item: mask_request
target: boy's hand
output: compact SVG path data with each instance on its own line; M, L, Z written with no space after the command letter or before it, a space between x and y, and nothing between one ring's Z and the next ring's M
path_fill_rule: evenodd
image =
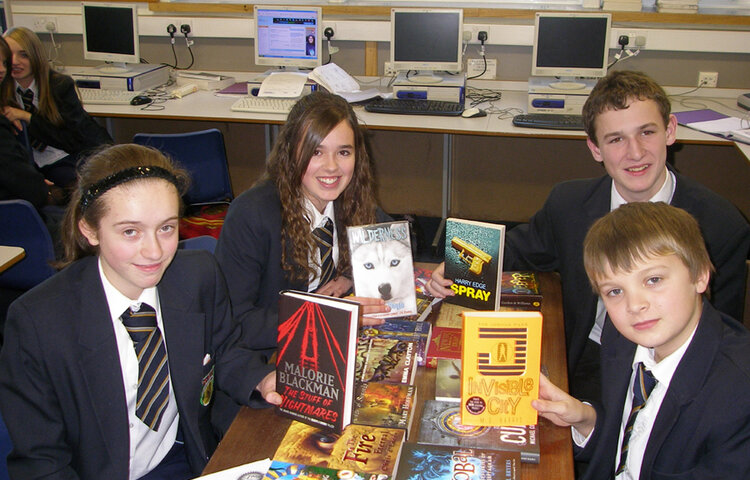
M256 388L267 402L274 405L280 405L282 400L280 394L276 392L276 371L274 370L267 375L256 387Z
M539 394L540 399L532 400L532 406L545 418L551 421L556 425L565 427L572 426L583 436L588 436L594 428L596 421L596 410L591 406L583 403L568 394L557 387L544 375L540 375Z
M443 261L432 273L430 280L426 286L428 293L434 297L440 298L444 298L447 296L454 296L455 292L449 287L454 283L450 280L444 278L444 269L445 265Z

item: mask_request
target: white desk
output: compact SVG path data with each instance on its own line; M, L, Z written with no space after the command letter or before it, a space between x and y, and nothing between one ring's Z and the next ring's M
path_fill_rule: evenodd
M19 261L25 257L25 250L21 247L0 245L0 273L6 270Z

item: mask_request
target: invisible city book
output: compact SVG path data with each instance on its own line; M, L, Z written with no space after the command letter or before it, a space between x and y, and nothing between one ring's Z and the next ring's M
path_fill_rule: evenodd
M402 429L349 424L340 434L323 430L303 423L293 421L273 456L274 460L318 466L335 469L344 469L367 474L375 474L393 476L396 472L406 431Z
M358 383L355 395L352 416L352 423L366 425L379 426L389 428L402 428L408 431L412 426L417 398L417 389L415 385L398 384L379 382Z
M446 297L446 301L476 310L498 310L500 306L500 291L505 231L504 225L453 218L447 218L445 228L445 278L453 281L452 289L456 295Z
M462 424L460 418L460 409L459 404L435 400L428 400L424 405L420 422L418 442L422 443L520 452L521 461L525 463L540 463L540 447L537 426L533 425L492 427L480 426L471 426Z
M489 450L465 447L436 445L429 445L414 443L405 443L397 475L397 480L515 480L520 478L520 458L518 452Z
M337 298L290 290L281 292L279 302L279 313L277 369L276 389L283 399L277 411L283 415L327 429L339 432L350 422L355 372L357 329L360 307L358 303Z
M355 294L361 297L382 298L391 309L388 313L371 315L380 318L389 318L413 315L417 314L415 285L411 242L408 221L396 221L369 225L347 227L347 234L351 256L352 272Z
M509 312L474 312L468 311L464 313L461 377L461 422L466 425L487 426L497 426L528 425L537 423L537 412L531 405L532 400L538 398L542 330L542 312L513 311Z

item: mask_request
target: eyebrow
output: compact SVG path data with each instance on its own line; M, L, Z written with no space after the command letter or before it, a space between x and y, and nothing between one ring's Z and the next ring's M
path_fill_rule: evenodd
M637 127L636 131L642 131L649 128L653 128L659 125L655 122L648 122ZM605 139L618 136L623 136L622 130L606 133L602 135L602 138Z

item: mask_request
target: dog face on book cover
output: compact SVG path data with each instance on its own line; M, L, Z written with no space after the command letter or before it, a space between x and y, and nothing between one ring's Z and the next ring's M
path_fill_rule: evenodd
M414 287L411 263L408 260L411 254L410 246L399 240L389 240L370 245L375 248L356 248L352 253L352 262L353 274L355 278L368 278L363 284L364 289L358 289L356 294L366 297L381 298L390 304L404 304L407 299L401 296L412 291Z

